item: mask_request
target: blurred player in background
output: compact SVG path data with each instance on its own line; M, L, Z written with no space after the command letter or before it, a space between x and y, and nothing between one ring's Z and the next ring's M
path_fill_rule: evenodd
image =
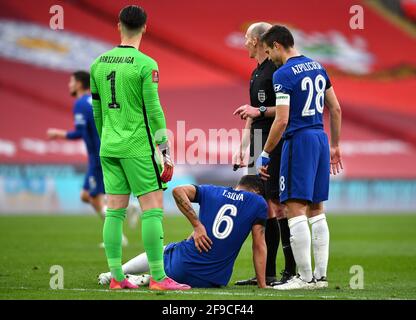
M279 183L280 187L280 201L287 205L292 248L300 276L293 278L286 283L274 286L275 289L282 290L324 288L328 286L327 277L327 268L329 253L329 231L323 204L328 198L330 173L337 174L342 168L341 153L339 145L341 126L341 109L326 71L318 62L299 54L295 48L292 33L285 27L277 25L271 28L261 37L266 46L266 51L270 59L277 64L284 64L273 74L273 82L276 95L276 115L268 138L261 155L256 162L256 166L263 178L270 178L267 170L270 160L270 154L283 136L284 142L282 154ZM327 135L323 129L323 116L324 104L328 107L330 115L331 143L329 147ZM312 273L311 256L311 242L314 255L315 269ZM308 225L308 217L312 232L312 238Z
M90 74L85 71L76 71L71 76L68 85L69 92L71 96L76 98L73 108L74 122L75 127L73 131L68 131L60 129L51 128L47 130L47 134L50 139L66 139L70 140L83 139L85 143L88 155L88 167L80 197L83 202L91 204L97 214L104 220L106 211L104 186L102 170L99 156L100 142L98 134L95 126L91 102L90 85ZM123 235L122 243L124 246L128 244L127 238Z
M98 57L91 66L91 89L93 101L94 118L101 141L100 154L104 177L104 182L108 198L108 206L103 231L103 236L108 265L112 275L110 289L138 288L125 277L122 268L122 230L130 193L137 197L143 212L142 217L142 237L150 268L151 278L149 288L155 290L185 290L190 288L177 283L165 275L163 256L163 190L167 189L166 182L171 180L173 172L173 164L170 157L164 112L160 104L158 92L159 73L157 63L151 58L138 50L146 27L147 14L140 6L128 6L120 10L118 28L121 35L121 44ZM157 150L156 144L163 158L163 168Z
M232 274L234 263L243 244L251 231L252 235L253 261L257 279L256 284L261 288L266 288L265 269L267 250L265 242L265 227L267 216L267 205L262 196L264 191L263 183L257 175L247 175L242 177L235 188L207 185L194 186L188 185L177 187L172 191L178 208L187 218L195 230L188 239L181 242L169 244L164 251L165 270L168 275L179 282L185 282L193 287L213 288L227 285ZM123 271L128 274L137 274L149 271L146 253L144 253L123 264ZM104 284L108 283L111 277L111 273L104 273L99 276L99 283ZM133 276L128 278L137 283L146 283L144 276ZM197 202L200 206L199 219L190 202Z
M260 21L249 26L245 35L246 39L245 45L249 53L250 58L254 58L258 64L251 77L250 84L250 97L251 105L245 105L238 108L234 113L246 121L241 145L233 157L233 166L246 167L245 157L248 144L250 144L250 157L248 168L250 174L257 174L254 164L266 141L275 115L275 97L272 78L277 68L273 62L269 60L264 48L263 44L260 40L261 35L273 25ZM268 205L268 217L266 227L267 261L266 268L266 281L268 285L276 284L276 259L280 237L282 241L282 246L286 264L279 282L286 282L296 274L296 267L290 243L290 233L284 205L280 204L278 185L280 166L280 160L283 143L282 139L271 153L268 171L271 177L265 183L265 195ZM236 282L236 285L256 285L256 278Z

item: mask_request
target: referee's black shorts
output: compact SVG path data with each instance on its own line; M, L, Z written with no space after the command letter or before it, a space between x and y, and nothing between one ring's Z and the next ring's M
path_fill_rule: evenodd
M279 187L280 169L281 157L283 142L282 138L279 143L270 155L270 162L268 168L268 173L271 177L266 181L264 181L265 193L265 199L274 199L279 200ZM259 155L260 154L255 154L254 141L254 136L252 133L250 136L250 162L248 170L248 174L257 174L255 166L255 162ZM267 140L268 136L268 132L262 132L262 147L260 153Z

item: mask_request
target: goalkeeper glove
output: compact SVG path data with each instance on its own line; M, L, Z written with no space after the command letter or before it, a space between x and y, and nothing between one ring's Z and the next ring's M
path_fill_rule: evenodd
M170 149L167 141L158 145L158 147L160 152L161 152L163 160L163 171L161 175L161 180L166 183L167 182L171 180L173 175L173 170L174 166L170 156Z

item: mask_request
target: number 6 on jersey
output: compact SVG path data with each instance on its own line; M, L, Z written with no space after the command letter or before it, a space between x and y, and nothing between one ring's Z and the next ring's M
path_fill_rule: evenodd
M214 220L212 231L213 235L218 239L224 239L228 237L232 231L234 223L232 218L230 216L235 217L237 214L237 207L231 204L224 204L219 210ZM224 230L220 232L220 227L223 222L226 223ZM226 215L227 211L230 211L229 216Z

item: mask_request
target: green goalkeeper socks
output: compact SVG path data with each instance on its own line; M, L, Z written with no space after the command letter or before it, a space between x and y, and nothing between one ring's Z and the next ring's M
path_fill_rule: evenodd
M120 209L112 209L108 208L106 214L103 230L103 238L106 256L107 256L107 261L113 278L117 281L122 281L125 277L125 276L122 270L122 241L123 223L125 218L126 212L126 208Z
M163 215L163 210L158 208L154 208L143 212L142 218L142 235L145 252L146 252L150 269L151 275L155 281L159 281L163 280L166 276L164 269L163 252L163 227L162 223Z

